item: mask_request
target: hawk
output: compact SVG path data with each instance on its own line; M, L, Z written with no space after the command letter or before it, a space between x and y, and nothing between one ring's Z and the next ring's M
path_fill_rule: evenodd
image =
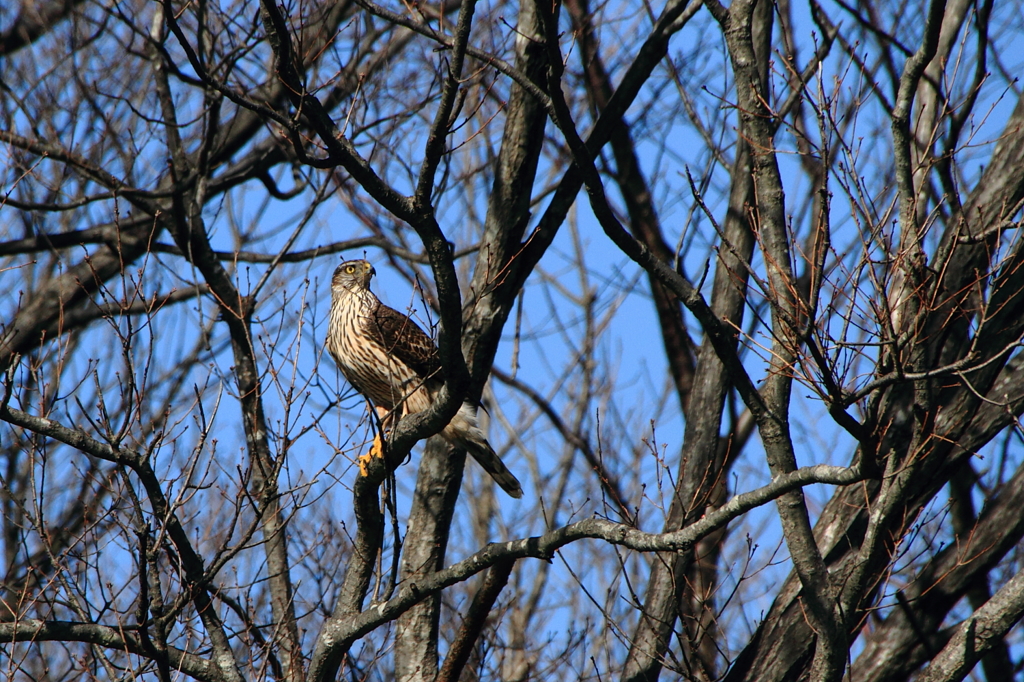
M431 406L444 382L443 371L436 346L429 336L409 317L383 304L368 288L375 270L365 259L341 262L334 272L331 287L332 297L326 346L348 382L373 403L386 428L405 415L425 411ZM510 496L520 498L523 493L519 482L498 457L478 425L476 405L466 402L439 435L453 445L466 450Z

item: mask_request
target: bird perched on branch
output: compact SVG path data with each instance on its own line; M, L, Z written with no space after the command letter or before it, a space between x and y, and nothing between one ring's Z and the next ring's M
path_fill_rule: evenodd
M425 411L433 404L444 382L443 371L436 346L429 336L409 317L383 304L368 288L375 270L365 259L342 262L332 276L332 300L326 345L346 379L362 394L372 402L386 428L405 415ZM523 493L519 482L498 457L478 425L476 406L466 402L440 434L452 445L465 449L509 495L519 499Z

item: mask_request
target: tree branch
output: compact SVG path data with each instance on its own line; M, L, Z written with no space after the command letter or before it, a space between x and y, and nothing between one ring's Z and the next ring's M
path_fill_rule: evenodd
M148 648L142 643L137 635L124 626L112 627L99 624L64 621L48 621L27 618L9 622L0 622L0 643L52 641L61 642L82 642L130 653L144 658L148 657ZM170 664L175 671L184 673L195 679L205 682L224 682L233 678L225 675L214 662L192 653L168 646L166 651Z
M326 622L321 634L323 645L321 656L326 657L337 651L345 651L356 640L383 624L392 620L433 594L485 570L501 561L528 558L551 559L556 551L567 544L588 538L603 540L612 544L643 552L671 552L686 551L697 541L743 514L792 491L813 483L824 483L846 486L863 480L858 472L850 468L820 465L799 469L755 490L735 496L722 506L684 529L660 534L644 532L626 525L595 518L582 521L548 532L541 536L490 544L466 559L413 583L402 584L396 596L386 602L372 606L357 617L340 620L332 618ZM311 675L310 682L324 682L327 669L318 667L316 676Z
M976 611L958 626L951 640L916 679L922 682L958 682L966 677L983 654L1003 639L1007 633L1024 615L1024 570L1021 570L996 593L990 601Z

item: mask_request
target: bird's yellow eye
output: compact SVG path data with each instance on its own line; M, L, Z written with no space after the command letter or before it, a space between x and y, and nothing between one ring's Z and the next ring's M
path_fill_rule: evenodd
M350 274L354 272L355 270L354 266L350 265L349 265L345 267L345 272Z

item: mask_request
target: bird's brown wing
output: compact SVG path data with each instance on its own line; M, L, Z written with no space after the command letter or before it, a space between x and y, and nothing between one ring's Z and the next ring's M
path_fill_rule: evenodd
M428 335L409 317L383 304L379 304L367 320L368 332L374 336L389 355L410 367L417 375L424 379L431 379L439 382L443 381L437 347Z

